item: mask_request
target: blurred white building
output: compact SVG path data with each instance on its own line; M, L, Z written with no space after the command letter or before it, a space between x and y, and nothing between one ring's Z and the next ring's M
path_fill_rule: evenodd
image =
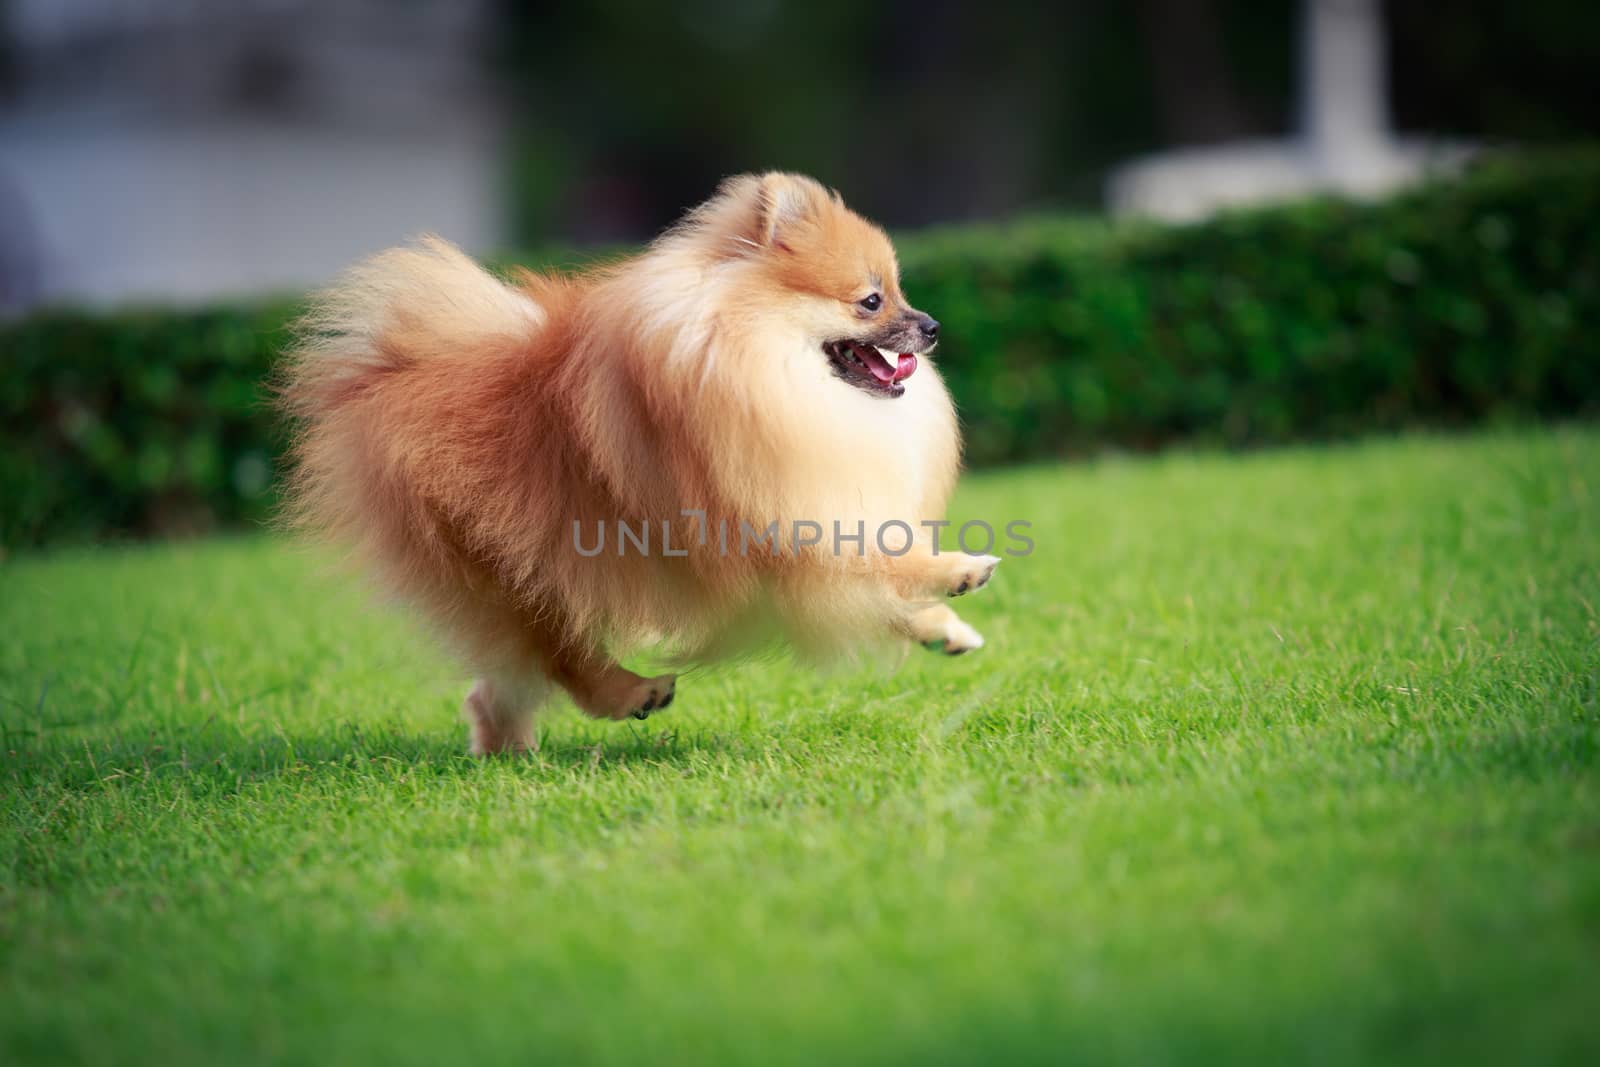
M0 311L61 302L192 301L318 284L355 258L426 229L479 251L503 243L497 110L483 54L491 13L487 0L12 0L0 6Z
M1391 129L1388 107L1387 51L1380 0L1303 0L1300 67L1301 121L1296 136L1286 140L1263 140L1177 150L1127 163L1112 173L1106 194L1112 211L1182 221L1201 219L1225 207L1287 199L1322 192L1334 192L1355 196L1378 196L1425 176L1457 169L1473 151L1468 145L1425 138L1398 139Z

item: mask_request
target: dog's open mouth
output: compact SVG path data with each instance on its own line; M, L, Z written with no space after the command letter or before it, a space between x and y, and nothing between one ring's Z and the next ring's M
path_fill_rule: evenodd
M917 366L917 357L910 353L894 353L865 342L846 339L827 343L822 346L833 367L835 374L846 382L868 393L891 398L899 397L905 392L905 386L899 383L913 374Z

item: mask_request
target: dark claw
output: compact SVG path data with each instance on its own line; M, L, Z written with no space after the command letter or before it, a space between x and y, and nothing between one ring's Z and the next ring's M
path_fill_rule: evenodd
M961 595L968 591L969 583L967 579L963 579L963 581L955 591L955 595Z
M658 709L664 709L671 705L675 697L675 691L669 691L663 698L658 705Z
M656 707L657 699L655 692L653 690L646 701L642 706L642 710L648 712L652 710Z

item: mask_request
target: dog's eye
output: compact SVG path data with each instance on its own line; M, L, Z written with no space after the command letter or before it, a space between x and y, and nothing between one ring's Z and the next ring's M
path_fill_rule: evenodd
M880 307L882 303L881 295L877 293L872 293L858 302L860 306L869 312L876 312Z

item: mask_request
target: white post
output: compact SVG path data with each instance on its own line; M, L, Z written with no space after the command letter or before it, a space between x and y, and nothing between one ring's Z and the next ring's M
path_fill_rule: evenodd
M1315 166L1338 185L1357 188L1384 183L1392 150L1387 104L1386 42L1380 0L1303 0L1302 129Z

